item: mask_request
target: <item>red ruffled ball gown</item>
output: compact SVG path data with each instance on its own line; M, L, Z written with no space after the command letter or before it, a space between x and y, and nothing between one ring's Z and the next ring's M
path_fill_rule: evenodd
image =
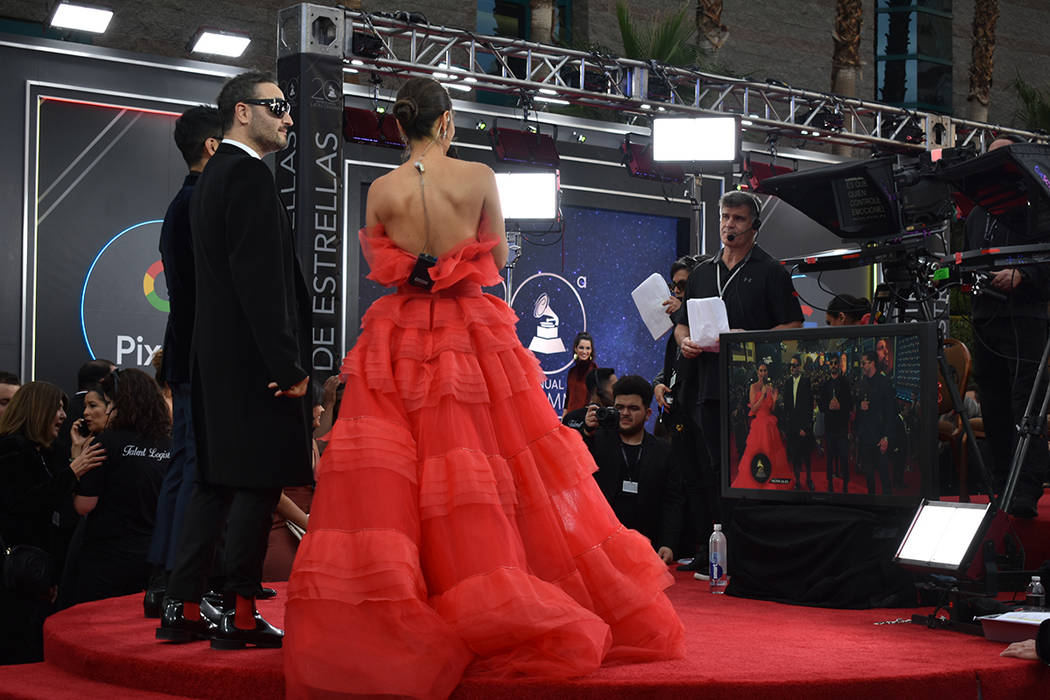
M319 467L308 532L300 544L289 583L284 656L288 697L382 695L434 698L447 697L463 677L497 679L521 676L555 678L588 674L605 661L644 661L681 656L684 628L662 590L674 581L646 538L619 523L592 478L595 465L577 432L561 425L541 387L542 371L515 333L516 314L502 301L480 290L500 280L491 252L496 240L472 240L440 258L431 270L434 286L429 292L406 284L416 258L395 246L379 227L359 232L373 280L399 289L374 303L363 319L361 335L341 368L347 382L341 406Z
M738 488L784 488L785 484L779 480L788 479L788 484L795 479L791 471L782 437L778 429L778 418L773 414L774 398L771 391L761 402L753 412L744 452L738 464L738 474L732 485ZM768 459L768 464L763 464L758 468L766 470L765 479L758 478L753 474L751 465L755 455L764 454Z

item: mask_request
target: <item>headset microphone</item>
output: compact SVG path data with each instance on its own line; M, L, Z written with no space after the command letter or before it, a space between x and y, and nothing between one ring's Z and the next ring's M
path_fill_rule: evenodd
M736 237L736 234L727 234L726 239L730 242L734 241Z

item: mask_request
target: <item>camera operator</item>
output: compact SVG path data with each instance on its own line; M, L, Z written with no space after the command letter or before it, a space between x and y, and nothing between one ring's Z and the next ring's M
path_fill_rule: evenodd
M612 389L615 410L619 418L614 422L600 420L601 408L593 405L587 408L585 440L598 467L595 479L618 519L627 527L634 529L649 538L665 563L674 561L673 547L681 533L683 497L679 472L667 443L656 438L645 430L645 423L651 414L652 389L645 379L637 375L629 375L616 382Z
M975 339L973 350L975 379L980 393L985 430L990 448L995 491L1001 491L1011 462L1017 438L1016 426L1021 424L1047 337L1048 327L1047 301L1050 288L1050 264L1035 264L997 270L989 282L994 294L978 294L973 297L972 316ZM992 217L979 205L972 210L965 223L967 248L975 249L1022 244L1029 241L1025 209L1013 216ZM1016 517L1035 518L1049 459L1045 435L1038 435L1030 441L1008 512ZM1010 139L998 139L989 146L989 151L1012 144Z
M585 384L588 391L587 404L581 408L566 413L562 420L562 424L585 433L585 420L590 406L603 407L611 407L613 402L611 390L617 379L614 368L597 368L589 372L585 378ZM615 421L615 416L609 420Z

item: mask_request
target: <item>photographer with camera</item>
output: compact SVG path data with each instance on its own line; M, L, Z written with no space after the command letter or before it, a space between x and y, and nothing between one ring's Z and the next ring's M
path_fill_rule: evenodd
M617 380L614 368L598 368L590 371L585 378L585 385L588 392L587 403L582 407L566 413L562 419L562 424L586 434L587 430L585 423L590 406L603 407L611 407L613 402L612 397L612 388ZM611 409L603 414L605 420L614 426L618 417Z
M645 430L645 423L651 414L652 389L645 379L637 375L629 375L616 382L612 387L613 407L588 406L585 422L585 441L598 467L595 479L618 519L627 527L634 529L649 538L665 563L674 561L673 545L680 539L684 501L680 474L669 445Z

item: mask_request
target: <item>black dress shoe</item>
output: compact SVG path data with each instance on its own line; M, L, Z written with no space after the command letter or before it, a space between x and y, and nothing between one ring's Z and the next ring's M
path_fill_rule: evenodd
M255 600L269 600L275 598L278 592L275 589L266 587L260 587L256 592L254 596Z
M200 605L201 615L210 625L209 629L213 632L218 626L224 614L228 611L233 609L233 605L226 605L223 597L213 598L206 596L202 598Z
M205 639L211 636L214 627L202 614L194 620L187 619L184 615L183 610L184 606L182 601L165 599L160 624L155 633L156 639L178 643L190 642L196 639Z
M143 609L145 618L160 618L162 613L164 596L165 598L166 588L150 588L145 591L143 602Z
M237 628L234 623L235 611L231 610L224 613L216 630L212 633L211 642L211 649L240 649L250 645L260 648L281 648L283 641L284 631L271 626L256 610L254 615L255 628L247 630Z

